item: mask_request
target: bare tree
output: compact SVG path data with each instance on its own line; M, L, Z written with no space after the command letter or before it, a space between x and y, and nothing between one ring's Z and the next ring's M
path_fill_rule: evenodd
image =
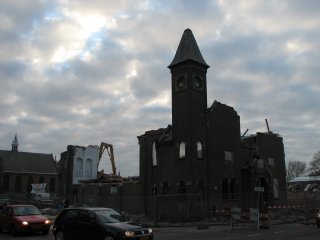
M305 173L306 169L306 163L299 161L289 161L287 171L287 177L286 175L287 182L298 176L303 173Z
M320 151L316 152L318 153L315 153L310 163L309 162L309 166L308 171L311 176L315 176L320 175Z

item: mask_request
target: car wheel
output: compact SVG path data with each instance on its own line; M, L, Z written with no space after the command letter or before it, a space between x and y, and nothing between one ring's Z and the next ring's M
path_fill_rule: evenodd
M55 240L65 240L64 233L63 232L59 230L55 235Z
M114 240L113 236L112 236L108 235L110 236L105 236L104 240Z

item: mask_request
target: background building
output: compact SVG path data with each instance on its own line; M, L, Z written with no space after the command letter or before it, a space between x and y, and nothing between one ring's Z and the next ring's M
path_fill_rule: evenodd
M45 192L53 196L59 193L58 190L59 188L58 175L52 154L21 152L18 151L18 142L16 135L12 143L12 147L11 151L5 150L0 150L0 193L7 196L7 198L20 200L30 199L31 197L32 184L42 183L46 183Z

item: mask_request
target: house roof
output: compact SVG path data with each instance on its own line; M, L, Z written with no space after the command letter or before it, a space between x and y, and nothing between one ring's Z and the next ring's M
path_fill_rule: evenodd
M303 176L299 176L289 181L289 183L305 182L320 182L320 176L315 176L301 175Z
M207 67L208 68L209 66L205 61L203 58L196 41L191 30L187 28L184 32L179 44L179 45L174 58L170 65L168 67L170 68L175 65L184 62L188 60L192 60L201 64Z
M0 150L0 157L2 160L2 166L3 172L22 173L29 173L48 174L52 174L56 176L57 172L52 154L34 153L24 152L8 151Z

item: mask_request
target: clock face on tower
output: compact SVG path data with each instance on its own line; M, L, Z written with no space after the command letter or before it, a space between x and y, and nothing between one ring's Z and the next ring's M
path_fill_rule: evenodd
M198 89L199 88L201 87L201 79L198 77L194 77L194 87Z
M178 88L181 89L185 87L186 85L186 79L184 77L180 77L179 79L178 77L177 84Z
M187 78L186 74L182 74L178 75L175 79L175 91L181 91L187 88Z
M193 88L197 90L202 91L204 90L203 83L203 81L201 77L197 74L193 74Z

